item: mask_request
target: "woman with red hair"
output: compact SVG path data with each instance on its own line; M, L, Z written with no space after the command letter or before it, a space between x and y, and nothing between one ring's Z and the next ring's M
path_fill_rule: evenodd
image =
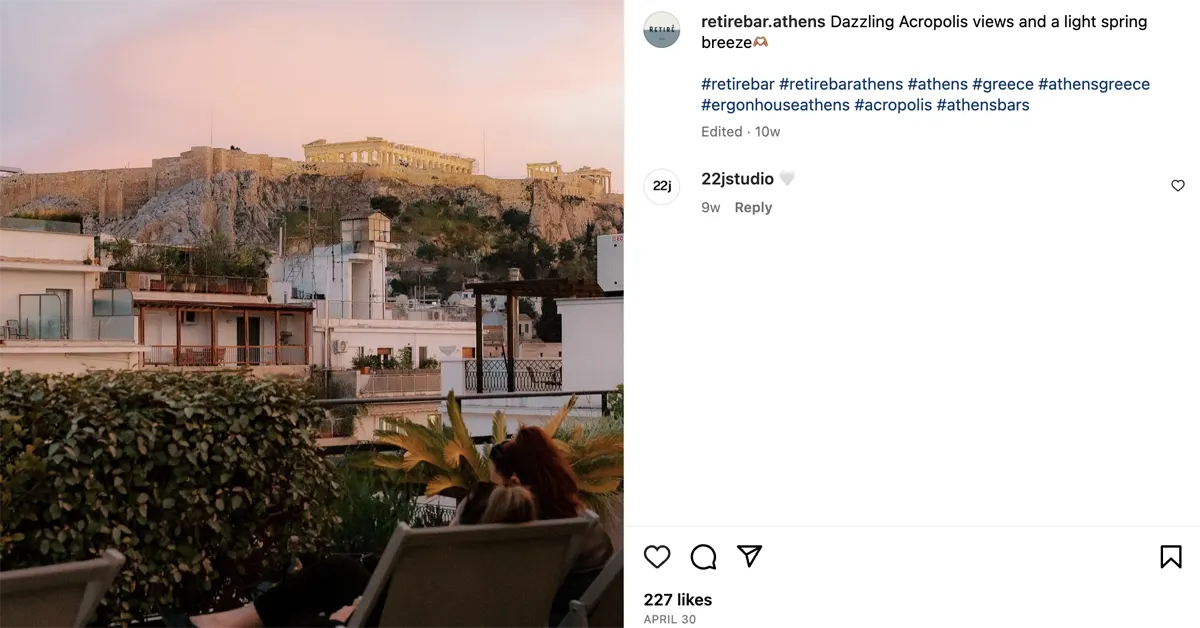
M579 489L574 475L550 436L541 427L527 426L521 428L513 438L491 447L492 482L509 485L518 484L528 489L532 493L539 519L562 519L582 516L590 512L581 502ZM612 541L602 526L596 525L584 539L571 572L560 587L554 601L549 626L558 625L568 612L570 602L579 598L603 568L614 553Z

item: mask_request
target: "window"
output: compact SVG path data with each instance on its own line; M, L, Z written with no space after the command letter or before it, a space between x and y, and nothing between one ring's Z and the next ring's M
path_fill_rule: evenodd
M428 347L424 346L419 348L419 360L418 364L424 363L428 357Z
M471 359L475 358L475 347L463 347L462 350L462 357L466 359Z
M391 356L393 351L391 348L377 348L377 355L384 356Z

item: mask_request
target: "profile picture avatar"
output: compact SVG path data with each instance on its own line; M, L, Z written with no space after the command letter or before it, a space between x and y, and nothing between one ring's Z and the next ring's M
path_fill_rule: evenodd
M643 29L645 37L650 44L659 48L666 48L675 44L681 34L678 20L672 14L665 12L656 12L647 19Z

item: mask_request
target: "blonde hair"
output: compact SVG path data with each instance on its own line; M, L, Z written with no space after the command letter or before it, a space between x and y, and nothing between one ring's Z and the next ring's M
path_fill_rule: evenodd
M496 485L487 498L487 503L479 522L483 524L508 524L525 523L537 519L537 510L535 501L532 494L527 488L517 485Z

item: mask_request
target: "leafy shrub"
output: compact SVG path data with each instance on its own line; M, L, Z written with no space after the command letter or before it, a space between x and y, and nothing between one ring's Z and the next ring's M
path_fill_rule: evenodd
M613 419L623 424L624 404L624 389L623 384L617 386L616 392L607 394L607 402L609 410L609 416Z
M124 553L128 561L98 611L100 621L129 621L171 606L192 613L239 605L256 583L274 577L282 568L289 536L300 536L303 551L319 553L337 521L333 509L339 489L330 465L319 457L310 429L325 413L310 404L302 382L252 379L239 373L187 373L123 371L51 376L11 372L0 374L0 414L3 418L3 441L0 445L0 499L4 511L0 534L4 570L88 559L111 547Z
M202 237L190 251L168 246L136 246L129 240L123 238L101 244L100 249L112 255L112 270L160 273L181 275L194 274L246 278L266 278L272 252L262 247L239 247L225 234L214 232Z
M396 523L403 521L414 527L427 527L447 524L454 513L417 503L424 487L407 483L402 475L385 469L363 468L344 461L339 470L339 484L344 488L336 510L342 523L332 535L330 547L331 552L364 555L381 553L395 529Z

